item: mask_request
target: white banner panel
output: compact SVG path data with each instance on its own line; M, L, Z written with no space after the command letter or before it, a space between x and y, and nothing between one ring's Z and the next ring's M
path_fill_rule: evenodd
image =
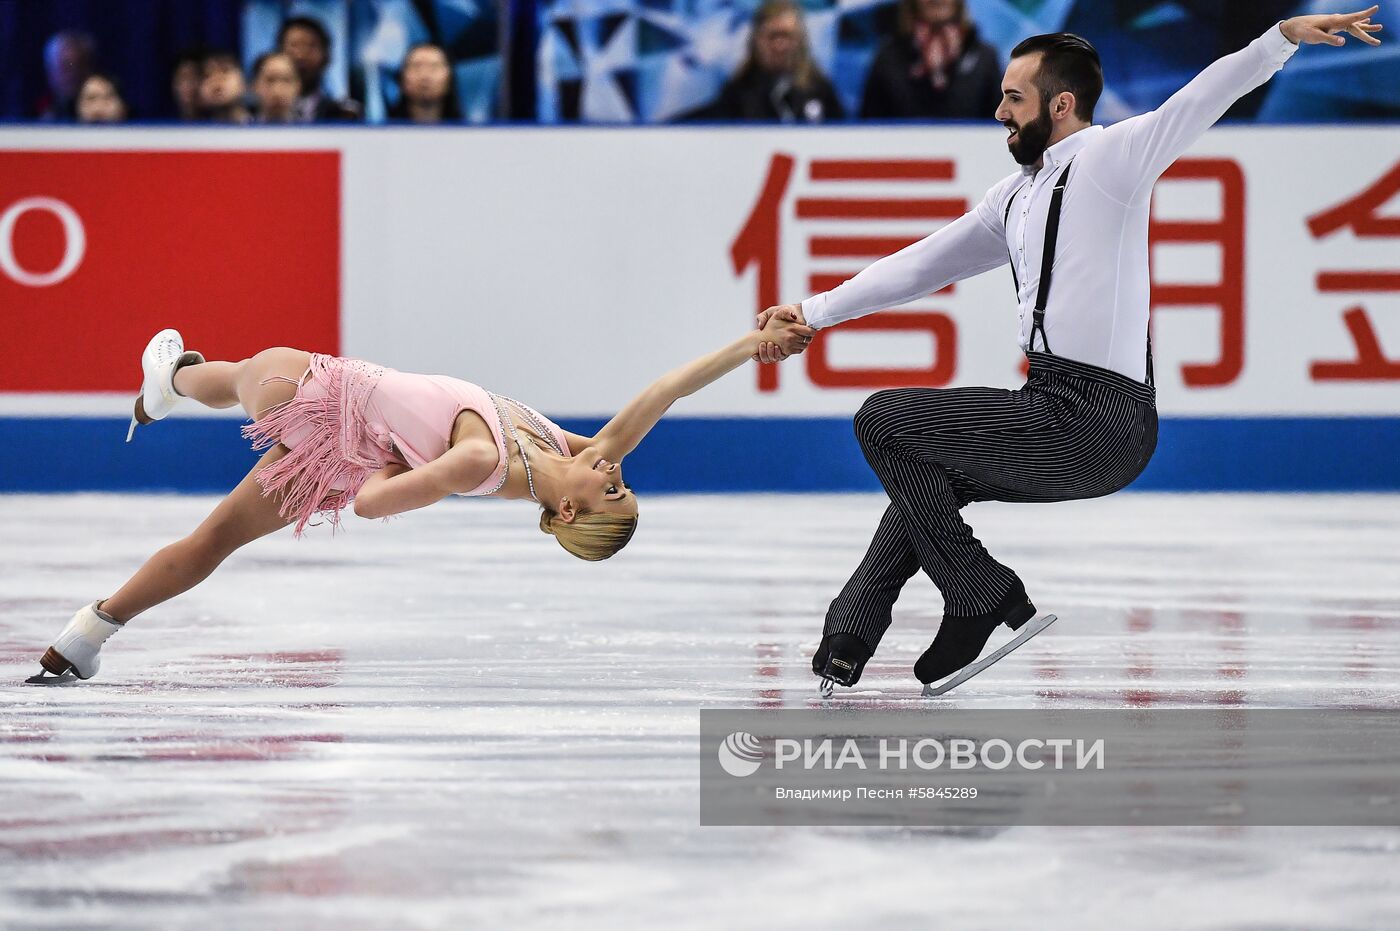
M472 129L108 130L16 128L0 131L0 149L208 150L331 149L341 154L341 351L405 369L451 373L523 399L555 416L606 415L665 370L738 335L769 300L794 301L847 277L878 256L935 230L1014 168L998 128L822 128ZM1159 183L1154 211L1154 329L1162 414L1224 416L1394 414L1400 405L1400 137L1391 128L1253 127L1214 129ZM749 367L677 407L678 414L731 416L848 415L871 390L895 384L1018 384L1021 364L1010 275L1002 268L943 293L829 332L811 352L764 375ZM23 413L23 395L10 395L4 413Z

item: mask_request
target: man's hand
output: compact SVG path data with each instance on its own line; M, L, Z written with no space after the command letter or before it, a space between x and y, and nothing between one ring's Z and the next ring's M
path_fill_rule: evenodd
M800 304L771 306L759 314L756 320L757 328L767 333L776 332L779 327L787 331L780 340L760 342L758 351L752 356L753 360L765 363L775 363L786 359L789 355L803 352L810 344L815 332L806 326Z
M1340 47L1346 43L1345 34L1350 34L1373 46L1381 43L1369 34L1381 30L1383 25L1370 23L1370 17L1379 10L1379 6L1373 6L1357 13L1298 16L1284 21L1280 27L1285 37L1295 44L1327 44Z

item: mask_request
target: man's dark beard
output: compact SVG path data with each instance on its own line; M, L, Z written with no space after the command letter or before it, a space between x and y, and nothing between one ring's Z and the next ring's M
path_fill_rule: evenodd
M1008 145L1011 154L1018 164L1025 166L1033 165L1040 160L1048 144L1053 129L1048 102L1042 108L1041 113L1031 122L1020 127L1015 137Z

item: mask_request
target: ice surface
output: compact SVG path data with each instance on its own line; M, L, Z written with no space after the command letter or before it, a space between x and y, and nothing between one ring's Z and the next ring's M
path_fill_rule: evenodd
M435 928L439 927L778 928L1394 928L1400 925L1400 830L1011 828L997 830L700 828L696 747L699 707L803 707L816 700L808 663L826 606L859 558L884 504L877 496L707 496L644 500L638 537L615 561L585 565L535 530L532 509L519 504L453 500L381 525L355 519L334 540L324 526L295 542L287 530L236 553L201 587L138 618L107 646L99 679L49 690L18 685L73 610L117 587L147 555L191 529L217 499L173 496L0 496L0 912L0 927ZM1400 498L1380 496L1123 496L1056 506L975 504L967 513L991 551L1019 571L1037 604L1061 620L1014 655L942 700L950 707L1400 707ZM906 707L922 700L910 670L941 616L937 591L918 578L896 607L896 624L849 702Z

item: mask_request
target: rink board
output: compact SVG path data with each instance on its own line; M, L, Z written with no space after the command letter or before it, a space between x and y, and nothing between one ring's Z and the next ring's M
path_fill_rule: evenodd
M1179 418L1162 420L1158 448L1148 468L1129 489L1164 491L1383 491L1400 489L1400 417L1238 419ZM38 492L95 491L223 491L236 484L257 459L232 422L223 418L189 418L138 429L132 444L122 444L127 422L109 418L9 418L0 418L0 443L8 450L42 454L11 455L0 473L0 490ZM641 493L734 492L838 492L879 490L878 482L862 456L848 420L829 418L672 418L661 423L627 461L629 483ZM597 429L601 421L564 419L563 428L576 432Z
M128 411L142 345L157 328L174 325L207 357L237 359L274 344L365 358L404 370L456 374L571 423L604 419L660 374L743 333L757 309L825 289L968 209L1011 168L1000 129L960 126L796 129L504 128L434 131L309 128L289 131L137 128L92 133L30 127L0 130L0 322L17 347L0 371L0 434L37 460L0 469L0 490L224 488L249 462L231 426L183 416L142 433L139 450L112 450L103 435ZM1400 489L1400 472L1380 468L1400 450L1400 196L1400 145L1389 127L1221 127L1206 134L1157 184L1149 232L1162 447L1139 486L1163 489ZM677 405L672 418L628 462L653 490L855 490L875 487L849 432L850 416L874 390L903 386L1020 385L1023 375L1010 277L1000 268L899 308L823 331L809 352L778 367L747 366Z

